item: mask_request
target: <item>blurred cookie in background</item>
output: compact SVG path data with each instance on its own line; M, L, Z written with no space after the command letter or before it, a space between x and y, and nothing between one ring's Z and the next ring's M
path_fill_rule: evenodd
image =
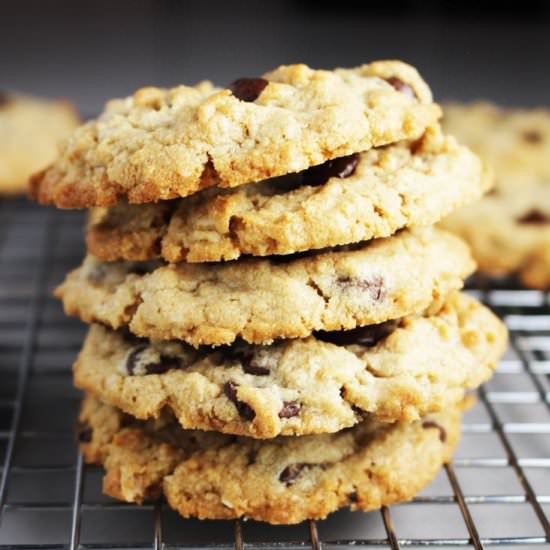
M59 141L65 139L80 122L76 109L70 102L61 100L49 100L18 94L0 91L0 194L17 194L26 192L27 181L31 174L45 167L55 158Z
M463 143L469 146L487 162L495 173L495 186L491 192L479 201L457 211L443 222L444 227L460 235L468 241L482 273L496 277L516 274L522 283L528 287L544 289L550 287L550 110L542 109L521 110L517 109L502 109L485 102L468 104L450 104L446 106L443 124L446 131L454 135Z

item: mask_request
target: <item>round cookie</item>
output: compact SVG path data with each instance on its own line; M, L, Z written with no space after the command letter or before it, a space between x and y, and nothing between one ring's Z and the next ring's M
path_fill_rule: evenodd
M341 507L349 507L353 510L370 510L411 499L433 479L441 465L449 460L459 438L461 410L458 406L448 408L442 413L411 423L380 424L373 421L365 421L352 428L333 434L279 438L261 441L208 432L182 430L169 416L155 423L138 422L88 395L81 410L81 448L86 461L103 464L106 471L103 483L104 493L124 501L138 502L164 494L170 506L183 516L204 519L226 519L242 517L278 524L293 524L308 519L321 519Z
M481 271L492 276L517 274L525 286L543 289L550 286L550 162L550 111L541 109L525 110L501 110L489 104L479 103L470 105L452 105L447 108L444 122L446 129L470 146L487 162L491 164L495 174L496 185L492 192L477 203L459 210L444 221L443 226L465 238L470 245Z
M44 168L55 159L58 149L58 142L68 136L79 123L76 111L68 101L51 101L18 94L0 92L0 194L9 194L22 193L26 191L28 179L33 173Z
M490 377L506 344L506 328L486 307L465 295L453 295L437 314L425 317L414 316L344 332L318 333L306 339L281 340L269 346L237 344L230 347L196 350L179 342L148 342L96 325L91 328L74 368L75 385L139 419L158 418L165 409L171 411L184 428L210 430L259 438L334 432L361 422L367 413L381 422L413 421L428 413L440 411L463 400L465 389L473 389ZM428 346L419 346L418 342L429 342Z
M112 208L94 212L87 230L88 252L105 261L128 260L146 260L161 256L168 262L204 262L236 259L243 254L258 256L284 254L345 244L388 236L405 227L433 224L462 204L478 199L491 183L478 158L453 138L445 137L438 127L430 127L420 140L402 142L333 160L300 173L242 186L227 191L208 189L185 199L146 205L120 204Z
M460 104L452 103L444 106L444 116L442 124L445 131L457 137L460 142L468 146L493 168L496 176L496 190L501 191L518 188L526 189L531 185L550 181L550 110L541 108L535 109L503 109L486 102L475 102L470 104Z
M239 337L250 343L266 344L278 338L306 337L316 330L338 330L378 323L422 311L462 285L463 279L473 271L475 265L463 240L431 227L401 232L389 238L375 240L349 249L296 257L277 257L266 259L249 259L218 264L177 264L161 265L129 262L103 263L88 256L82 267L69 274L55 294L63 300L66 314L79 316L85 322L99 322L114 328L126 326L136 335L153 339L182 340L195 346L229 344Z
M517 274L524 285L534 288L544 289L550 287L550 184L531 184L528 190L519 188L511 189L493 194L447 218L442 224L445 228L459 235L468 242L482 272L496 277L511 274Z
M206 81L193 87L179 86L171 89L143 88L130 97L109 102L103 114L79 128L65 146L57 160L47 169L33 178L31 195L42 203L53 203L60 207L112 206L124 197L131 203L145 203L186 196L206 187L229 187L300 171L328 160L367 150L372 147L421 136L427 126L434 124L442 112L433 102L430 90L413 67L397 61L381 61L351 69L313 70L304 65L282 66L260 78L236 80L228 89L218 89Z

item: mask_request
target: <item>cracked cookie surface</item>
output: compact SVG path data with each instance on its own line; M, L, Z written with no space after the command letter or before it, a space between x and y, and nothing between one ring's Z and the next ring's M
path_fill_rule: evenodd
M258 438L335 432L361 422L367 415L386 422L415 420L428 413L440 411L462 400L465 390L475 388L490 377L506 344L506 329L496 316L472 298L456 293L436 314L424 317L414 316L344 332L318 333L306 339L282 340L268 346L254 346L241 343L228 347L195 349L175 341L151 343L96 325L91 328L74 368L74 384L139 419L157 418L166 410L171 411L184 428L213 430Z
M79 122L76 110L68 101L50 101L29 96L4 92L0 92L0 194L26 193L28 179L33 173L44 168L53 161L58 151L58 142L64 139L75 129Z
M491 183L478 158L466 148L457 144L454 138L445 137L437 126L428 129L420 140L402 142L331 161L300 173L227 190L209 189L185 199L146 205L133 205L122 203L110 209L101 209L93 213L87 232L88 252L105 261L128 260L147 260L161 256L168 262L197 262L231 260L245 254L256 256L282 254L346 244L388 236L405 227L431 225L461 205L479 198Z
M208 432L182 430L170 416L155 422L139 422L87 395L81 410L81 449L87 462L102 464L106 471L102 489L109 495L126 502L138 502L164 494L170 506L183 516L204 519L226 519L244 517L276 524L292 524L308 519L321 519L339 508L349 507L353 510L370 510L411 499L434 478L441 465L449 460L460 436L460 406L450 407L443 412L412 423L379 424L373 421L365 421L352 428L332 434L277 438L263 441Z
M489 104L481 103L469 105L451 105L447 108L444 122L448 131L470 146L487 162L491 165L495 173L495 189L476 203L460 209L442 222L444 227L460 235L469 243L481 271L491 276L518 275L524 285L542 289L550 287L550 161L550 111L541 109L525 110L502 110Z
M32 180L31 195L41 202L53 203L60 207L112 206L124 197L131 203L146 203L186 196L206 187L231 187L299 171L335 158L367 150L372 147L421 136L427 126L435 124L441 113L439 107L433 103L430 90L413 67L397 61L381 61L351 69L313 70L304 65L282 66L264 75L265 86L252 91L236 83L228 89L215 88L211 83L203 82L194 87L182 86L170 89L143 88L130 97L109 102L103 114L79 128L66 143L57 160Z
M348 249L298 257L277 257L269 259L248 259L218 264L171 264L119 262L107 264L88 257L82 267L69 274L55 294L63 300L66 314L79 316L85 322L99 322L115 328L126 326L136 335L156 339L178 339L196 346L229 344L239 337L250 343L269 343L278 338L306 337L316 330L350 329L424 311L434 302L441 302L451 291L462 287L463 279L473 271L474 265L466 245L456 237L432 227L405 231L386 239L380 239Z

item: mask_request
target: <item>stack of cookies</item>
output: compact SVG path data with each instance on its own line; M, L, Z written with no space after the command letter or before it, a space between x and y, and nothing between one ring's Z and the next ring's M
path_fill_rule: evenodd
M92 325L74 369L76 385L87 392L82 406L80 440L85 459L105 466L104 492L133 503L164 495L170 505L185 517L214 518L248 517L273 523L292 523L325 516L340 507L367 510L412 498L435 476L458 442L463 394L489 378L504 347L507 333L497 318L482 305L458 291L475 265L463 241L431 226L460 205L481 197L489 181L478 158L439 129L440 110L425 83L411 66L391 61L332 71L313 70L303 65L283 66L259 78L240 79L224 90L207 83L170 89L143 88L127 99L111 101L102 115L78 129L53 165L32 179L31 194L40 201L63 207L91 208L87 233L88 256L57 290L67 312Z

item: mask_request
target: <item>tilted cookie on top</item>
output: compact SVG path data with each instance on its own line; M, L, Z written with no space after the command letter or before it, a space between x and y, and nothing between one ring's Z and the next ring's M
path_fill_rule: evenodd
M80 127L67 142L56 161L32 179L30 192L38 201L64 207L112 206L125 197L131 203L146 203L186 196L206 187L231 187L303 170L326 161L405 139L418 139L427 127L434 124L442 112L433 102L430 90L413 67L397 61L381 61L351 69L313 70L304 65L282 66L256 79L238 79L228 88L220 89L205 81L193 87L179 86L171 89L143 88L129 98L110 101L102 115Z

